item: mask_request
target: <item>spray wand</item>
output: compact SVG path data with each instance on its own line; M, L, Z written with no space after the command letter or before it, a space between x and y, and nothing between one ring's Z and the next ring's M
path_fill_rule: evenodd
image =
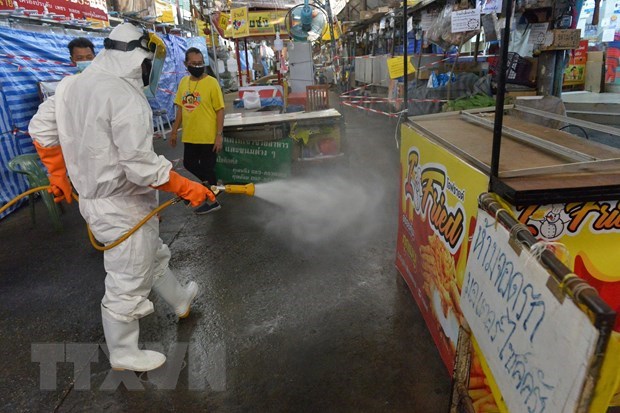
M242 185L235 185L231 184L227 185L212 185L210 188L213 193L217 196L219 193L224 192L231 194L244 194L250 196L254 196L255 192L255 185L252 183Z

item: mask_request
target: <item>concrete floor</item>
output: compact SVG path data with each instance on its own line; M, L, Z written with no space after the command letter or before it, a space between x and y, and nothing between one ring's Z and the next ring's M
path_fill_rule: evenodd
M178 204L164 211L160 237L171 246L171 265L183 283L193 278L203 288L188 319L178 322L164 302L152 295L156 311L141 321L141 341L161 346L170 361L158 372L140 375L111 372L105 355L96 345L104 342L98 303L104 293L102 255L90 246L82 219L75 205L68 206L63 217L64 232L54 233L42 204L37 202L37 225L32 228L28 208L23 208L0 222L0 364L0 411L13 412L27 411L92 412L104 411L314 412L447 412L450 380L411 295L394 266L398 196L398 153L394 140L395 122L342 108L347 124L347 156L327 163L295 163L289 191L285 189L277 194L305 194L314 213L306 214L269 199L221 194L222 211L200 217ZM75 360L80 354L93 363L56 362L56 374L42 372L36 360ZM182 148L171 149L159 139L155 149L172 160L181 158Z

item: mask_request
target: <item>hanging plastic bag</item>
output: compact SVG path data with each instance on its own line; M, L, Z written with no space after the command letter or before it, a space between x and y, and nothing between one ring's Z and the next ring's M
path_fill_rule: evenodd
M427 37L429 41L436 44L446 51L452 46L460 46L479 33L479 30L475 30L463 32L452 33L452 15L453 11L457 11L461 9L458 5L446 5L442 11L440 12L438 17L427 31Z
M435 71L432 71L430 75L427 84L427 88L430 89L437 88L439 85L438 78L437 80L437 75Z

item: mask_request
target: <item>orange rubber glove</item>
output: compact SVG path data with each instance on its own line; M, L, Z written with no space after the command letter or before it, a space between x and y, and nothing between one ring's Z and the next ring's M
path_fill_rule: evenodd
M63 199L70 203L72 202L72 194L73 190L70 182L67 176L67 172L65 163L61 148L60 146L44 147L40 146L36 141L33 141L35 147L40 157L42 162L46 167L48 169L51 188L48 189L48 192L54 195L54 201L59 204Z
M215 202L215 196L211 190L201 184L186 178L171 170L170 173L168 182L162 185L155 187L155 189L173 193L190 202L193 207L199 206L207 197L211 202Z

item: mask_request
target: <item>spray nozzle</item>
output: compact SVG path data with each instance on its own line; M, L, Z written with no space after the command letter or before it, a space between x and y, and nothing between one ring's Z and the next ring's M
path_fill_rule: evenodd
M212 185L210 189L211 189L213 193L217 196L222 191L227 193L234 194L244 194L249 196L253 196L255 192L255 187L253 183L242 185Z

